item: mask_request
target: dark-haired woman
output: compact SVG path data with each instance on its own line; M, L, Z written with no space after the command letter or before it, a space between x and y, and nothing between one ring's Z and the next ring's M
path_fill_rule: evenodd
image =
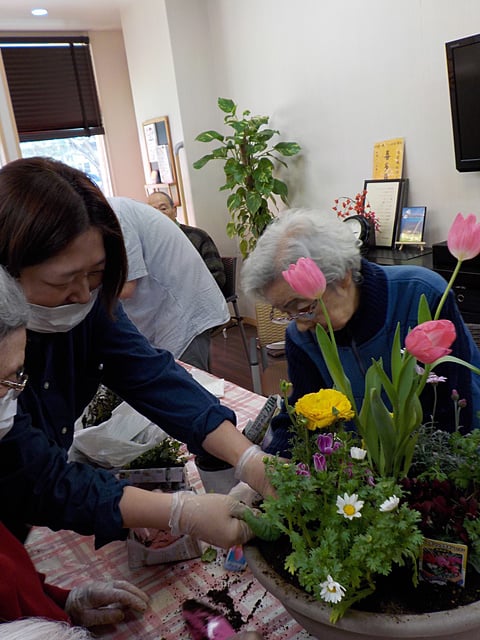
M164 529L170 527L173 533L187 533L221 547L248 540L251 530L238 518L244 507L229 496L209 495L197 496L189 492L163 494L141 491L116 480L109 472L66 461L66 452L73 440L74 424L102 382L141 413L187 445L191 453L210 453L235 466L238 477L261 493L270 491L264 475L263 455L234 427L235 415L193 380L168 352L152 348L127 317L117 299L126 277L126 258L121 230L117 218L100 190L83 173L49 158L35 158L12 161L0 170L0 263L19 281L30 306L25 363L30 382L19 400L14 426L0 442L0 497L3 513L9 524L20 519L55 529L71 529L83 534L95 534L97 546L125 537L128 528L140 526Z

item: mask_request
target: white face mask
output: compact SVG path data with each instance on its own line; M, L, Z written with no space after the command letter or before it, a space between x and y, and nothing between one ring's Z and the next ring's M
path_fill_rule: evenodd
M17 410L17 401L18 391L11 389L4 396L0 398L0 440L9 432L12 427Z
M98 296L99 287L90 293L90 300L86 303L76 303L54 307L47 307L33 304L29 304L30 312L30 316L27 324L27 328L34 331L42 333L49 333L66 332L72 329L84 320L93 307Z

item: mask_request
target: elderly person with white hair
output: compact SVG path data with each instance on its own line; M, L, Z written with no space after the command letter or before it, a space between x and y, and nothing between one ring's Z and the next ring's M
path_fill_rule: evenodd
M325 276L327 285L323 298L332 323L342 365L351 382L355 399L360 409L364 393L364 378L372 359L384 358L384 364L389 362L391 347L397 324L400 323L402 345L409 329L418 323L417 310L421 294L425 294L431 309L435 309L446 287L446 281L433 271L416 265L382 266L369 262L360 256L359 243L348 226L331 213L306 209L293 209L284 212L269 225L242 268L242 287L245 293L272 304L272 318L282 322L279 312L287 313L286 350L289 379L293 386L290 402L294 403L305 394L332 387L333 383L316 339L315 328L317 323L327 325L317 300L307 299L292 289L281 273L302 257L313 259ZM437 398L435 420L440 427L448 430L455 427L454 408L450 393L455 388L467 402L461 418L468 428L480 426L477 412L480 408L480 380L467 369L448 363L438 367L437 374L447 377L447 385ZM479 367L480 355L463 321L451 292L441 312L441 317L451 320L456 327L457 337L452 347L452 354ZM263 445L267 452L289 456L289 419L285 412L272 420L272 441ZM425 420L430 420L434 401L433 385L427 385L421 397Z

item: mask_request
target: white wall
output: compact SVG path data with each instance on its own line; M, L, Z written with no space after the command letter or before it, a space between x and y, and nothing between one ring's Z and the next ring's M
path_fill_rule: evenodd
M235 99L240 108L271 117L271 125L280 130L283 139L297 140L303 147L302 157L291 159L287 178L292 206L317 206L330 209L335 197L355 194L372 175L373 143L402 136L405 140L404 177L409 178L409 205L427 205L426 239L429 243L443 240L457 211L480 213L480 173L458 173L455 168L444 42L480 32L480 3L476 0L362 0L241 0L139 0L123 12L122 21L137 121L169 114L174 142L183 139L188 166L210 148L193 140L201 130L222 127L222 115L215 104L219 96ZM224 254L233 246L224 231L228 218L225 193L217 193L223 178L220 164L211 163L200 171L189 170L196 223L210 231Z
M410 205L427 205L426 241L433 242L445 239L450 223L458 211L480 213L480 173L461 174L455 170L444 42L480 32L480 3L476 0L362 0L251 0L208 0L210 25L209 38L216 62L212 103L219 95L232 98L244 108L272 116L271 122L286 138L298 141L303 146L303 158L288 176L292 205L330 207L334 198L343 195L353 195L363 187L363 180L372 177L373 144L378 140L405 137L406 152L404 177L410 178ZM194 197L197 189L196 179L192 179Z

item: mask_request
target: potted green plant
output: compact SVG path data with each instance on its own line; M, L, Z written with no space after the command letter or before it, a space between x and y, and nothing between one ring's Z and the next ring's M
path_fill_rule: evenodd
M411 329L401 346L398 328L392 344L390 374L381 359L373 362L365 377L365 394L361 408L356 407L349 380L344 371L323 296L326 286L325 277L311 258L301 258L282 274L293 289L307 298L317 298L328 328L317 325L317 339L336 387L305 395L291 407L284 388L286 406L292 422L292 459L266 458L267 471L277 495L265 499L262 516L247 512L244 517L260 538L267 539L278 557L281 537L289 542L284 562L285 573L297 577L296 587L288 586L285 592L255 548L247 547L244 553L254 574L310 633L329 640L355 637L396 638L442 637L475 639L480 631L478 582L480 527L478 462L479 433L461 435L459 413L463 405L458 392L451 393L455 408L454 433L441 436L435 430L434 407L430 425L423 425L418 404L423 385L443 382L432 370L442 362L452 362L480 373L478 368L449 354L456 335L454 324L438 317L463 260L474 258L480 251L480 226L472 216L457 215L448 237L449 250L457 259L457 266L433 315L422 296L418 310L418 325ZM403 573L406 565L408 581L401 582L402 594L411 590L419 603L425 598L417 576L446 592L446 599L435 593L435 606L448 600L448 614L433 607L428 614L404 614L399 606L393 612L359 606L380 591L384 595ZM470 584L475 587L471 599L462 598ZM346 421L353 421L357 431L343 429ZM451 611L451 601L462 606Z
M219 189L233 192L227 198L227 205L231 218L226 227L227 235L232 238L238 235L240 251L244 259L255 246L257 240L274 217L274 213L269 209L270 204L277 208L277 197L287 204L288 188L285 182L274 176L276 165L288 166L282 157L291 157L300 152L300 146L295 142L279 142L272 144L272 140L280 131L268 127L270 116L255 116L248 110L243 111L241 117L237 117L237 105L230 99L218 98L218 107L225 113L224 122L231 132L225 135L215 130L204 131L196 137L197 141L208 143L214 142L221 143L193 164L195 169L200 169L212 160L220 160L224 162L225 182Z

